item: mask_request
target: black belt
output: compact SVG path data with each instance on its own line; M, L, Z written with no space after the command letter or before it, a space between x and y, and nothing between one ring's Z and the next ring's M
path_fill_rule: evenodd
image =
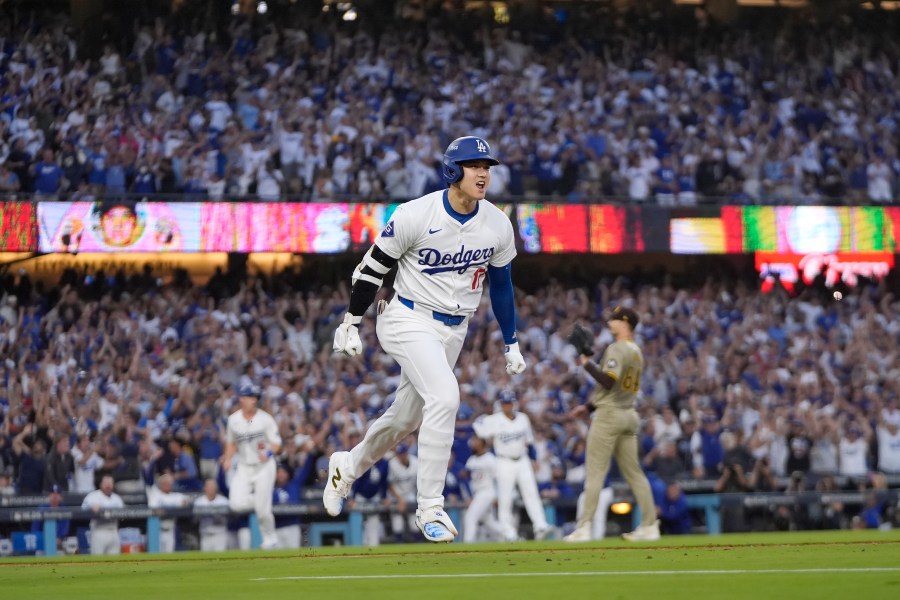
M458 326L466 319L466 315L453 315L436 311L431 311L432 317L437 320L448 326ZM413 311L416 305L413 301L398 295L399 301Z
M521 456L517 457L505 456L499 456L499 458L502 458L510 460L517 461L521 459L523 457Z

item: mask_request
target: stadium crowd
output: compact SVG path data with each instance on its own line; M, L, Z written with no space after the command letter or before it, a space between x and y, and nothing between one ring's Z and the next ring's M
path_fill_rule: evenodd
M869 490L878 504L870 525L891 520L891 511L878 491L886 487L885 475L900 475L900 371L900 303L884 284L866 285L839 302L824 302L812 288L791 299L781 288L768 295L741 283L712 282L679 288L664 280L636 282L621 277L584 288L551 282L528 293L518 291L520 343L531 368L513 380L505 371L499 331L487 305L475 315L456 369L462 390L447 496L465 501L465 470L474 418L494 411L499 390L514 389L520 409L530 415L535 431L535 468L542 495L555 502L573 502L583 484L587 423L567 415L591 393L591 380L579 375L573 349L564 341L573 322L593 325L599 350L612 340L602 321L603 310L621 302L634 307L642 317L636 336L646 355L640 407L642 459L662 504L667 493L677 499L692 482L708 482L717 492L819 489ZM88 493L107 475L126 488L142 490L164 474L172 475L175 491L199 492L205 478L216 478L225 418L236 409L236 389L249 383L262 389L261 406L275 416L285 443L279 458L285 482L298 474L299 495L318 503L331 452L351 447L392 400L398 381L398 366L376 345L372 311L359 327L366 347L360 358L336 358L330 341L349 300L346 286L302 286L297 272L241 279L219 272L202 288L181 276L164 285L148 270L140 275L84 278L70 270L54 289L32 284L27 275L5 276L0 312L0 493L35 495L55 490ZM780 516L784 527L847 527L858 514L842 508L799 517L795 511ZM749 526L743 513L725 522L735 529ZM403 501L384 487L375 500ZM409 453L416 455L415 439L409 438Z
M489 139L505 164L494 169L489 197L528 196L691 204L696 202L771 203L891 202L900 195L897 120L900 59L894 16L857 14L823 23L800 11L773 11L728 27L685 9L611 16L604 6L581 6L498 25L491 14L457 8L446 2L395 2L396 16L342 21L332 11L218 19L137 19L131 27L104 27L101 50L63 18L31 18L13 13L0 21L0 192L91 198L104 194L187 194L215 199L250 194L270 201L286 197L327 201L338 196L411 198L442 185L437 168L442 150L462 131Z

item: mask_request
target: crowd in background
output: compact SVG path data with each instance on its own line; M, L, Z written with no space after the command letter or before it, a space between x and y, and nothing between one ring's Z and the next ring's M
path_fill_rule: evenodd
M475 417L494 411L497 392L506 388L516 391L519 410L529 413L535 430L536 474L545 498L573 502L584 481L586 422L567 415L592 392L592 379L581 374L566 336L575 321L594 327L598 351L613 340L603 323L603 311L620 302L633 307L642 317L635 335L645 354L640 400L642 461L656 482L660 503L667 483L686 486L693 481L707 482L716 492L789 490L875 490L886 487L885 475L900 475L900 353L900 303L885 284L864 286L840 302L826 301L812 288L793 298L779 288L769 295L734 280L679 287L666 280L631 281L622 277L581 288L554 282L518 295L518 337L530 369L515 378L505 373L500 334L487 299L472 320L456 370L462 391L451 475L459 488ZM393 400L400 369L377 345L372 311L360 326L365 352L354 359L334 357L330 340L348 304L347 286L298 285L300 275L292 270L270 277L215 275L206 286L193 285L185 276L164 284L148 270L132 277L98 275L87 280L70 270L56 288L32 285L27 275L6 276L0 308L0 491L33 496L54 489L88 493L104 473L142 488L163 473L173 474L176 490L199 491L203 478L216 477L225 417L236 409L236 389L247 383L261 386L261 406L276 417L285 443L279 458L287 478L301 471L303 495L317 501L331 452L351 447ZM878 519L890 518L881 504Z
M769 11L730 25L719 24L703 12L668 8L617 16L606 6L579 6L497 24L492 13L464 10L449 2L395 2L347 23L334 13L296 6L284 14L233 18L220 9L211 19L106 17L96 37L84 36L66 19L7 13L0 25L0 193L33 192L44 198L64 193L80 199L128 192L143 195L181 193L216 199L250 194L270 201L286 197L326 201L341 196L405 199L442 187L438 161L448 142L464 134L487 138L504 165L494 168L489 197L530 196L690 204L698 202L773 203L893 202L900 185L897 120L900 61L895 15L869 12L821 22L801 11Z

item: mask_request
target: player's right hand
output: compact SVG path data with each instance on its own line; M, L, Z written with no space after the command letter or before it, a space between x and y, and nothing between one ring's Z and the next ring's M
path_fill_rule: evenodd
M351 357L360 354L362 350L362 343L358 331L357 325L361 321L361 317L356 317L347 312L343 321L335 331L333 346L333 352L343 354Z

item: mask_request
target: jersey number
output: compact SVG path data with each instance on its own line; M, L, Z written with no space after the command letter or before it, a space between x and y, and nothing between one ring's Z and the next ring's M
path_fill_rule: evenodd
M641 373L641 371L632 367L628 367L625 372L624 376L621 381L621 388L627 391L636 393L639 388Z
M480 267L475 270L473 277L473 280L471 288L473 290L478 289L482 283L486 273L486 269L484 267Z

